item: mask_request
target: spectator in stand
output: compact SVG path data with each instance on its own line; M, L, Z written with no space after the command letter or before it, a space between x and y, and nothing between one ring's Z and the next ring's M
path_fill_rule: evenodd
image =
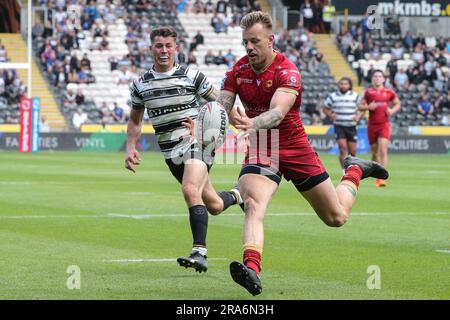
M195 0L195 1L192 6L193 6L192 11L197 14L206 12L205 11L205 9L204 4L202 0Z
M227 2L223 0L219 0L218 2L217 0L216 13L223 14L225 14L226 13L228 8L228 4Z
M434 109L433 105L429 99L429 97L426 93L419 102L418 107L418 112L423 115L425 116L433 114L434 110Z
M436 46L439 50L444 51L447 47L446 43L445 38L441 36L440 38L439 36L439 40ZM448 45L449 43L448 52L450 52L450 42L448 41L447 40Z
M215 8L213 2L211 0L207 0L207 2L205 4L205 12L208 13L213 13L215 12Z
M73 114L72 121L73 126L77 129L80 129L82 125L88 121L88 117L86 113L80 108L78 108L76 112Z
M320 112L317 108L317 101L316 101L312 98L308 98L306 101L304 108L304 112L311 117L312 123L310 124L315 125L320 125L321 123Z
M80 65L82 69L83 67L89 69L87 70L91 70L91 62L88 57L86 52L85 54L84 52L83 58L81 60Z
M421 44L417 44L415 48L413 53L412 54L411 58L418 64L420 64L424 62L424 56L422 46Z
M102 104L100 108L100 116L102 120L102 122L109 123L110 123L113 121L110 108L107 106L106 102L102 102Z
M215 57L211 49L210 48L207 52L206 56L205 54L204 62L207 66L208 65L216 63L213 61L215 61Z
M374 46L371 52L370 53L371 59L376 60L380 60L382 54L378 45L374 45Z
M320 74L324 75L328 75L330 72L329 66L324 59L320 59L320 61L317 67L317 72Z
M425 38L423 34L424 33L419 33L419 35L415 38L414 39L414 47L417 47L418 44L422 45L420 46L424 46L426 45Z
M435 48L437 45L437 41L435 36L430 33L425 39L425 44L427 48Z
M102 37L103 35L103 30L100 26L99 22L97 20L94 24L94 27L92 29L92 37L94 38L98 37Z
M220 18L216 12L211 19L211 24L214 29L214 30L216 33L220 33L225 31L225 27L221 17Z
M119 106L115 101L114 103L114 107L111 114L113 119L116 123L125 123L126 119L126 116L123 108Z
M188 65L196 65L197 63L197 59L194 53L194 50L190 50L188 56Z
M179 44L178 47L178 51L177 60L180 65L186 65L188 59L187 58L186 54L184 50L184 46L181 44Z
M332 5L331 0L324 0L324 5L322 11L323 22L325 30L325 33L330 33L331 31L331 24L333 20L336 13L336 9L334 5Z
M118 65L118 61L117 57L113 56L111 56L108 60L108 61L110 64L110 71L118 70L117 69Z
M71 110L76 108L77 106L76 99L76 95L73 91L72 89L68 89L66 93L64 95L63 101L63 105L66 110Z
M319 62L318 62L316 57L314 56L313 56L308 63L308 65L307 67L309 72L312 73L316 73L318 72Z
M318 33L323 33L324 31L322 13L322 6L319 0L313 0L311 7L313 11L313 21L312 28L311 32Z
M47 133L51 131L50 125L48 124L47 119L45 115L42 115L40 119L39 126L39 132L42 133Z
M236 61L236 56L232 53L232 49L229 49L227 53L226 53L224 57L225 59L225 63L226 63L228 67L232 67Z
M368 68L367 74L365 78L365 79L369 84L371 81L372 75L375 70L374 66L372 65L374 64L371 64L369 70Z
M109 43L106 38L106 36L102 36L102 40L101 40L99 48L101 51L105 50L109 50Z
M1 45L1 38L0 41L0 62L6 62L8 61L7 54L5 47L2 43Z
M403 68L402 69L401 67L395 75L394 79L395 87L398 89L407 89L409 86L409 82L408 77Z
M387 62L386 67L389 73L391 82L394 82L394 78L397 73L398 69L397 61L394 55L395 54L391 54L391 59Z
M218 65L225 64L226 64L226 60L224 56L223 55L221 50L219 50L218 55L214 57L214 64Z
M195 48L199 45L203 45L204 43L204 36L202 35L200 30L199 29L197 33L194 37L190 47L192 49L197 49Z
M37 39L41 39L43 35L44 31L44 30L41 24L37 21L36 21L32 29L32 38L33 40Z
M425 74L426 80L430 81L431 82L435 76L437 74L435 73L436 67L436 63L433 56L429 56L428 59L429 60L425 62L424 67Z
M412 49L414 46L414 40L410 32L411 31L408 31L403 39L403 44L406 48L408 50Z
M75 99L76 105L79 106L85 103L85 98L84 94L83 94L81 89L78 89L77 92Z
M392 59L402 59L404 53L404 49L401 45L401 42L397 41L394 46L395 47L391 48L391 53L393 57L390 58Z

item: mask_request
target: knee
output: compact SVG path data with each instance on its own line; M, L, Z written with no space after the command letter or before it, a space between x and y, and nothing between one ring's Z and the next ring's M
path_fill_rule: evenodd
M223 205L222 205L219 203L215 203L211 204L207 204L207 209L210 214L214 216L219 215L223 210Z
M325 224L330 227L338 228L343 226L347 221L348 217L348 215L340 213L338 214L334 214L328 215L326 219L324 219Z
M264 213L262 208L253 198L249 197L248 198L244 198L244 206L246 215L250 216L257 219L262 220L264 219Z

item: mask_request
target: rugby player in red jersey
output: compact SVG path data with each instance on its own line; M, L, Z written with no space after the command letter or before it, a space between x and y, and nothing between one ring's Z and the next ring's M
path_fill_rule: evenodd
M243 197L245 214L243 238L243 263L234 260L229 266L232 279L254 295L260 294L262 290L259 274L261 270L261 257L264 239L264 229L263 222L266 209L280 182L282 176L291 181L321 219L329 226L338 227L342 226L348 218L355 199L360 180L366 177L387 178L389 173L378 163L349 156L344 161L345 174L337 188L333 186L324 166L310 144L299 115L301 100L301 76L296 66L283 55L273 49L274 37L271 18L268 14L259 11L247 14L241 21L243 32L243 43L246 49L247 55L239 60L225 76L218 101L226 108L230 116L230 122L243 133L250 137L245 160L241 170L237 187ZM234 107L235 99L238 94L245 109L245 113ZM277 134L279 139L273 139Z
M367 89L358 105L359 110L364 111L369 109L369 119L367 128L369 144L371 145L372 159L373 160L378 162L387 168L388 160L388 148L390 140L390 125L389 118L400 110L400 102L397 96L393 90L384 87L384 83L385 79L382 70L377 70L373 72L371 80L373 86ZM386 186L386 182L382 179L376 179L375 183L377 187ZM393 103L393 107L391 107L391 102Z

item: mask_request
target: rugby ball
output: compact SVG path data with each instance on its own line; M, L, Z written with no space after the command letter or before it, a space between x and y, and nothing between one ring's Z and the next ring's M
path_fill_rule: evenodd
M226 132L229 125L229 121L227 113L223 106L219 103L214 101L215 102L209 102L200 108L198 117L197 118L196 133L196 137L199 142L202 146L215 149L221 147L225 141L226 137Z

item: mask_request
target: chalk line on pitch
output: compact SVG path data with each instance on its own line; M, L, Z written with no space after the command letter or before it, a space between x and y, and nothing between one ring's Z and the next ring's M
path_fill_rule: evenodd
M436 252L441 253L445 253L450 254L450 249L441 249L439 250L435 250Z
M85 218L89 219L108 218L117 218L134 219L138 220L142 219L165 218L183 218L188 217L188 213L157 214L135 214L113 213L105 213L107 214L65 215L25 215L27 214L19 215L0 215L0 220L3 219L64 219ZM450 215L450 212L433 212L429 213L417 212L356 212L351 214L353 216L420 216L443 215ZM279 213L266 213L266 216L284 217L307 216L316 216L315 212L281 212ZM223 213L220 217L230 217L243 216L243 213Z
M146 259L148 258L145 258L141 259L119 259L107 260L103 260L103 262L118 263L131 263L150 262L175 262L178 260L175 258L152 258ZM208 261L227 261L230 259L226 258L208 258Z

